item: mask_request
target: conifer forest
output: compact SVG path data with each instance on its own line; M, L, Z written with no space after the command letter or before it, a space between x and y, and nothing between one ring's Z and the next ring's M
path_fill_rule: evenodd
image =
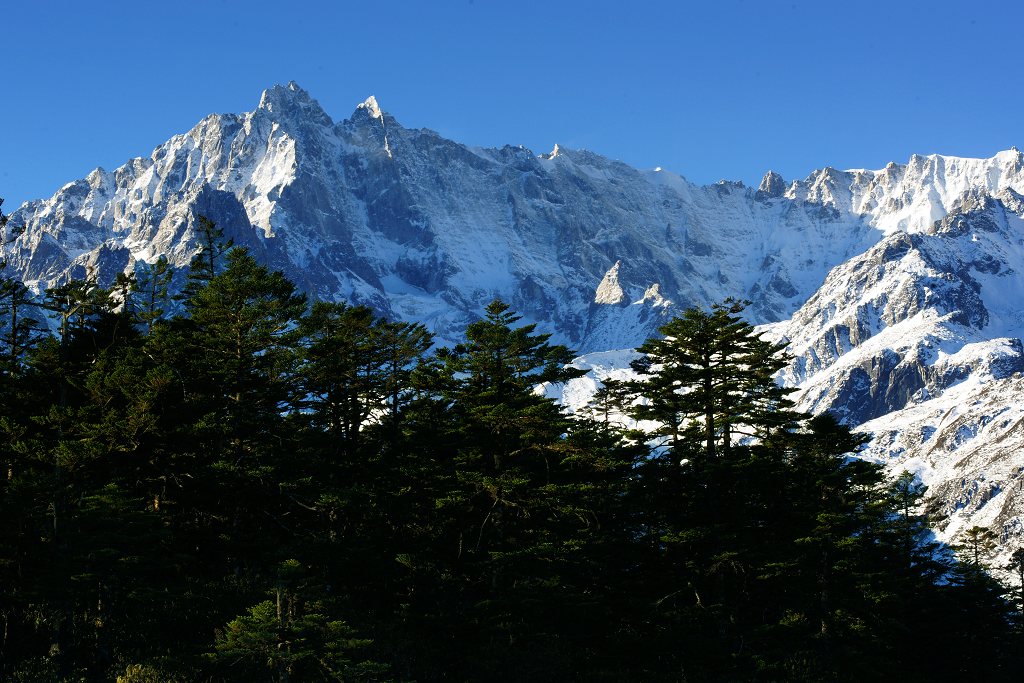
M25 285L0 270L0 681L117 681L125 683L228 681L1018 681L1024 664L1021 612L1024 552L1009 569L985 566L991 532L975 527L963 547L945 548L931 540L922 485L854 456L864 441L830 416L798 414L773 377L785 362L785 349L765 341L743 320L740 302L688 310L639 348L636 380L604 383L584 412L570 415L536 388L583 375L569 364L574 355L495 300L456 346L438 348L424 326L381 319L367 308L307 299L286 277L261 265L244 249L222 242L214 224L203 221L202 249L185 274L160 261L102 287L89 274L33 297Z

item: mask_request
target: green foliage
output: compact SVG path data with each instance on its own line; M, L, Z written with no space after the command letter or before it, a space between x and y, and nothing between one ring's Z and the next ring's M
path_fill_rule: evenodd
M117 676L116 683L187 683L187 679L180 676L175 673L164 668L157 664L130 664L125 668L123 673Z
M661 579L646 599L655 607L642 617L654 625L647 639L676 638L681 631L694 635L655 677L671 678L676 668L699 680L806 680L933 679L941 669L966 657L962 647L949 643L948 631L965 632L955 613L929 609L978 589L976 618L984 619L995 643L1008 636L1006 613L995 588L956 579L961 566L944 564L928 537L924 518L916 514L924 490L908 475L889 482L879 466L851 457L864 441L828 416L796 416L772 375L786 363L780 348L759 340L753 328L740 319L741 306L727 303L708 312L691 310L661 328L665 338L646 342L639 350L647 355L634 366L644 377L634 385L633 416L655 422L660 440L652 458L640 466L631 492L642 511L637 533L651 549L644 571ZM995 655L987 649L993 668L1013 658ZM922 656L936 667L920 667ZM668 639L655 650L668 652Z
M357 638L353 629L342 620L331 620L323 614L312 612L295 613L296 607L291 604L284 607L268 600L251 607L247 613L231 621L217 637L216 653L210 658L230 672L233 678L246 673L258 680L267 678L261 672L269 670L276 680L338 681L378 680L386 671L386 667L367 660L358 661L351 658L372 644L370 640Z
M1024 612L1024 547L1014 551L1011 556L1010 561L1006 569L1012 571L1017 580L1017 593L1015 598L1018 610Z
M997 537L991 530L980 526L972 526L963 533L963 542L956 547L962 554L969 565L975 569L982 569L985 565L984 560L995 550Z
M278 564L274 600L266 600L249 608L246 613L234 619L217 632L215 651L205 656L215 669L224 671L226 677L235 678L244 673L258 679L266 679L269 672L274 680L337 681L381 680L388 668L361 656L373 642L356 636L356 631L344 621L328 616L328 603L299 560L289 559Z
M213 278L221 272L223 259L233 248L233 240L225 240L223 230L217 227L215 223L205 216L197 216L196 221L196 238L199 248L190 263L188 274L188 280L181 297L186 300L202 289Z
M161 255L153 264L139 264L141 272L130 292L127 305L135 310L139 321L145 326L147 334L152 334L153 327L156 323L164 318L166 312L165 307L170 299L170 287L174 274L174 270L165 255Z
M729 301L706 312L693 307L660 328L663 338L647 340L638 350L645 355L633 367L647 380L634 384L634 391L645 400L636 404L633 411L636 418L658 422L657 433L666 437L673 448L679 448L682 443L703 443L703 460L730 450L738 438L749 437L767 438L774 430L783 429L791 423L790 403L785 396L793 390L780 387L772 377L786 362L782 347L762 340L740 316L744 305Z
M178 315L167 315L172 270L164 259L102 289L91 276L50 289L44 304L58 334L47 337L31 322L35 304L13 279L0 286L0 680L117 681L564 680L940 680L989 672L993 680L1011 680L1020 649L1019 622L984 567L989 532L972 529L959 564L943 556L920 513L923 488L909 474L890 481L879 467L853 457L864 440L827 416L797 415L773 378L786 357L742 320L738 303L688 311L642 347L641 382L606 382L584 416L567 415L537 387L578 378L571 354L495 300L467 331L464 343L429 354L431 336L423 326L383 320L364 307L307 301L284 276L260 265L242 248L229 248L212 222L199 220L200 243ZM652 421L656 437L622 428L621 415Z
M361 434L376 427L394 430L410 395L407 389L413 362L431 346L431 336L422 325L389 322L377 319L368 308L316 301L300 324L299 365L296 371L298 390L297 405L308 417L310 426L322 432L335 450L350 456L359 448Z

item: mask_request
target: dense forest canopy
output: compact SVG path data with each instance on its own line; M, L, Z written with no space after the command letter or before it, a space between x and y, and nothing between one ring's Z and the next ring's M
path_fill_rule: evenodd
M259 265L245 250L221 243L215 225L203 222L203 246L175 303L166 259L105 289L89 278L50 289L40 302L7 273L0 287L0 679L16 681L628 681L1011 680L1021 663L1020 589L1001 586L986 571L987 530L975 529L958 559L932 542L918 504L925 491L910 476L889 479L880 467L853 457L864 440L829 417L798 414L773 378L785 351L760 339L733 302L683 314L640 348L636 382L606 382L585 414L568 415L534 388L575 378L571 350L551 343L497 300L454 348L433 349L430 332L420 325L383 320L366 308L308 300L281 274ZM625 427L637 419L655 426L643 433Z

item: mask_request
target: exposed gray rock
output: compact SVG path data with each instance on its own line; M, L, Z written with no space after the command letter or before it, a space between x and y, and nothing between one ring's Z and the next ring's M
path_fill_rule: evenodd
M423 322L444 342L453 342L496 296L560 341L587 352L636 347L681 307L733 297L752 301L746 315L789 343L794 359L782 379L801 388L803 408L834 413L875 435L868 457L915 469L933 488L933 507L945 517L941 531L950 537L971 520L998 525L1008 548L1023 533L1021 483L1024 412L1017 416L1024 359L1024 155L1014 149L984 160L922 155L878 171L822 169L789 184L770 171L756 190L728 181L701 188L666 170L642 171L591 152L560 147L540 156L522 147L470 148L425 129L405 129L370 97L346 120L334 121L311 96L293 83L265 91L255 111L239 115L211 115L141 158L68 184L49 199L26 203L12 216L28 230L4 250L13 270L36 291L93 271L104 281L164 254L177 266L186 266L195 252L198 216L207 216L264 262L283 271L313 297L368 304L386 316Z

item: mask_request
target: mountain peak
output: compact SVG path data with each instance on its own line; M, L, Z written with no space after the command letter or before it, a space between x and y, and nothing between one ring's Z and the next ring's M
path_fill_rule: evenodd
M621 287L618 277L621 261L617 260L611 268L605 274L595 293L594 302L598 304L618 304L623 300L625 295Z
M553 148L551 152L547 154L541 154L540 157L544 159L550 160L563 154L564 150L560 145L556 143Z
M1007 150L1001 151L996 154L995 158L1003 162L1019 162L1024 159L1024 155L1016 146L1012 146Z
M329 125L333 122L316 100L312 97L294 81L290 81L285 85L277 84L263 92L257 108L280 116L300 114Z
M781 175L771 170L769 170L764 176L757 190L759 196L770 198L777 198L783 196L786 190L785 181Z
M357 105L357 110L365 110L370 117L376 119L383 119L383 113L379 106L375 96L371 95L363 102Z
M443 345L455 344L486 302L500 297L559 341L589 351L634 347L653 335L664 318L687 305L750 298L750 322L771 323L764 331L789 340L794 360L781 376L790 386L801 385L801 407L827 410L875 437L870 457L927 472L956 525L970 519L961 502L975 484L1003 492L980 499L982 523L1007 530L1008 544L1022 545L1024 438L1019 433L1024 407L1011 402L1024 391L1024 327L1019 304L1024 287L1024 253L1018 234L1024 211L1024 156L1015 150L999 152L994 160L915 155L913 168L892 163L883 171L845 172L825 167L789 184L770 170L754 192L732 182L700 187L669 175L658 177L589 151L554 147L541 165L526 147L475 148L414 131L405 131L369 96L349 120L333 125L310 95L293 82L264 91L257 112L207 119L189 135L175 136L148 156L65 186L50 199L23 204L12 220L27 231L12 244L0 244L0 256L36 293L97 267L103 284L165 253L176 267L186 268L196 249L194 216L208 215L270 267L282 270L312 297L372 306L381 317L427 325ZM992 401L984 394L997 382L1012 383ZM1021 410L995 419L1008 404Z

